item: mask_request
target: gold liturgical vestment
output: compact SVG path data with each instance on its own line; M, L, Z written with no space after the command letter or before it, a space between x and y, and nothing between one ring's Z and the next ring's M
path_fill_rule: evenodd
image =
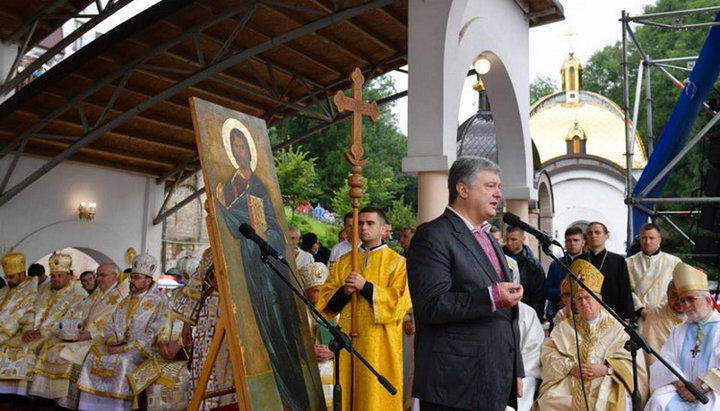
M222 314L220 308L219 296L213 270L213 261L211 249L207 249L203 255L199 268L191 275L189 280L173 303L173 310L176 316L189 324L193 325L193 345L191 349L190 368L190 392L194 392L216 330L216 326ZM232 372L232 367L225 337L220 347L206 387L206 394L222 392L226 394L213 396L205 399L201 402L200 409L206 410L237 403Z
M147 359L128 375L133 390L138 394L146 389L147 411L176 410L182 410L187 409L190 393L189 372L187 368L187 360L168 360L157 354ZM182 331L184 323L176 312L170 308L165 312L157 338L157 342L166 342L173 341L183 346L182 337ZM182 294L183 286L173 290L169 295L169 307L173 306L178 297Z
M21 320L22 329L4 344L0 350L0 385L17 387L16 393L24 396L32 378L32 372L39 352L46 340L54 335L60 320L72 309L81 304L87 294L78 282L72 281L59 291L48 288L38 296L32 310L28 310ZM33 330L41 332L41 337L29 343L22 342L22 333Z
M575 317L580 349L580 363L606 364L613 368L614 374L585 381L585 388L589 410L627 410L627 396L632 390L632 367L630 353L623 347L628 338L621 325L602 310L598 320L590 325L579 316ZM542 377L543 381L535 407L536 410L578 410L585 409L581 380L569 373L572 367L578 364L573 320L569 318L558 324L544 344L541 351ZM643 355L638 357L638 369L639 391L644 403L647 398L647 373Z
M82 320L82 329L90 333L92 339L84 341L65 341L56 336L49 338L44 345L33 370L35 374L30 389L30 394L56 400L60 406L72 409L77 408L78 393L76 384L83 361L92 344L103 341L104 328L118 305L129 294L129 282L124 282L120 284L116 283L104 292L98 286L80 308L68 314L68 317L78 318Z
M31 310L37 297L37 277L27 277L25 281L15 287L6 286L0 289L0 345L6 342L20 330L21 326L20 321L26 313Z
M669 283L673 277L673 271L676 265L682 261L679 258L663 252L653 255L647 255L642 252L640 252L626 259L631 287L634 306L636 310L644 307L649 309L660 305L667 301L666 291Z
M104 341L92 345L84 362L77 385L79 390L98 396L127 400L134 399L134 394L127 375L145 360L157 354L153 346L167 308L167 299L154 284L149 290L140 295L130 295L121 302L104 329ZM105 344L123 346L123 351L117 355L109 353Z
M397 389L399 394L392 396L379 384L375 376L365 368L363 364L357 360L350 362L349 354L344 350L340 353L340 379L343 391L343 410L402 410L403 369L402 319L411 306L407 282L406 259L389 248L385 244L368 251L360 249L360 273L372 286L373 292L370 301L362 295L358 295L357 311L359 318L359 336L354 340L356 350L363 356ZM329 276L321 290L317 306L318 310L329 318L333 318L337 314L328 309L328 303L337 291L342 292L345 280L351 271L351 253L341 257L333 266ZM351 307L349 302L341 309L339 323L345 333L350 333ZM354 371L354 389L350 383L351 371ZM354 407L350 408L350 399L351 395Z
M656 352L660 351L667 341L673 328L677 325L685 322L685 314L676 314L669 305L667 301L660 306L649 309L647 317L640 325L640 332L648 343ZM655 360L655 356L645 353L646 363L649 368Z

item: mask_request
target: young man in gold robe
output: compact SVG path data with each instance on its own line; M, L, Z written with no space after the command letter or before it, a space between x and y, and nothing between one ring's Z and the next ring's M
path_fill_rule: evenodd
M582 410L588 408L592 410L632 410L630 394L633 386L632 369L630 353L623 347L628 338L621 324L603 310L598 302L570 279L574 306L578 314L557 324L550 337L543 345L541 356L543 381L536 404L536 410ZM577 259L569 268L599 297L604 279L603 275L591 264L585 260ZM642 398L647 399L647 374L643 355L638 355L638 371L639 391ZM575 326L576 326L580 357L577 355Z
M403 371L402 320L411 305L408 288L405 258L388 247L382 240L386 230L387 220L383 211L374 207L364 207L359 214L359 236L362 244L359 251L360 267L359 272L351 272L351 253L344 254L332 267L330 275L320 291L317 308L330 319L340 314L339 324L345 332L350 332L351 316L350 296L357 292L358 335L354 342L356 349L402 394ZM378 382L375 376L356 360L352 360L347 352L343 351L340 356L340 379L343 390L343 409L364 410L402 410L402 395L390 395Z
M658 226L652 223L642 225L638 238L640 245L641 251L631 256L626 259L632 293L634 307L640 319L645 320L651 309L659 306L666 302L666 286L672 279L673 269L682 261L677 257L660 250L662 235Z
M87 295L79 283L73 281L70 271L72 260L70 255L58 253L53 253L49 259L50 273L50 287L44 290L38 297L32 309L28 310L20 320L21 328L17 333L4 344L0 350L0 392L26 396L33 376L33 369L39 352L47 340L54 335L57 326L70 310L78 306Z
M56 330L56 334L48 340L43 347L33 370L35 372L29 394L55 400L62 408L77 409L79 394L76 383L84 359L91 346L95 343L102 341L105 326L120 302L126 297L129 291L128 282L118 283L119 268L114 263L104 263L99 265L96 271L98 285L83 304L61 321L62 328ZM73 324L81 325L80 329L68 330Z

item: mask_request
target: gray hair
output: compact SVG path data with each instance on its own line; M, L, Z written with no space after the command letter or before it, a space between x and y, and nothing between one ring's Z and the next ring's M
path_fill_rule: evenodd
M288 225L288 231L295 231L299 234L300 234L300 230L297 226L293 225Z
M489 171L500 175L500 167L495 163L485 158L476 156L463 156L456 159L449 171L448 181L449 197L449 203L453 205L458 195L456 186L459 182L469 186L481 171Z
M108 265L110 266L113 273L117 275L121 272L119 266L112 262L103 262L98 265L99 268L102 265Z

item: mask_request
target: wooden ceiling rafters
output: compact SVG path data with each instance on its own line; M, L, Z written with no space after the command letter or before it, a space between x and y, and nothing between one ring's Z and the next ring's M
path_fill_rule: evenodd
M0 158L13 154L14 159L0 182L0 206L66 159L156 176L158 183L170 187L199 167L187 99L193 95L265 119L269 126L293 115L319 120L318 130L344 119L329 102L334 92L349 88L348 74L358 65L368 80L407 64L408 0L163 0L90 43L0 103ZM29 43L38 41L61 25L38 21L33 32L26 24L33 16L59 14L74 16L94 0L25 0L0 3L0 42L32 32ZM47 163L8 189L7 185L20 153L48 157ZM554 17L547 10L557 10L557 0L512 0L536 21L548 21ZM123 0L113 0L107 8Z

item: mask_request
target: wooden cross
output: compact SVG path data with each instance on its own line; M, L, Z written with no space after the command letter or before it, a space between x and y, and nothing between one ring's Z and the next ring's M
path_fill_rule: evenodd
M356 68L350 75L352 83L352 97L347 96L340 90L334 96L333 101L339 111L352 111L351 138L349 149L343 154L351 166L351 174L348 178L349 190L353 215L351 245L351 271L360 273L359 244L359 232L358 228L359 214L359 205L363 192L364 180L361 173L362 167L368 160L364 155L364 151L362 143L362 116L365 115L375 122L379 117L380 113L376 102L366 102L362 100L362 87L365 80L360 69ZM359 335L359 329L357 307L357 291L351 294L351 325L350 336L353 344ZM351 355L350 368L351 383L349 395L351 404L353 405L355 357Z
M380 113L376 102L366 102L362 100L362 87L365 80L360 69L356 68L350 75L352 83L352 97L347 96L340 90L334 96L333 101L339 111L352 111L351 136L349 150L343 154L351 166L351 174L348 178L349 189L349 195L351 199L353 216L353 231L351 241L352 246L351 253L351 264L353 272L360 272L358 251L359 241L358 221L359 217L359 205L363 192L364 180L361 173L362 167L368 160L364 155L364 151L362 143L362 116L365 115L375 122L379 117ZM350 334L353 339L358 336L357 293L352 293L351 298L351 330Z

